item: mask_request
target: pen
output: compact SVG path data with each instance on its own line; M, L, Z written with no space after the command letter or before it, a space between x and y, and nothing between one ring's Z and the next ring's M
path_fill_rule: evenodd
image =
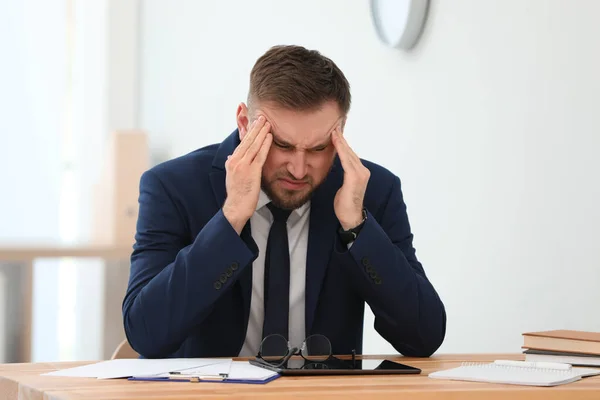
M169 375L169 380L180 381L198 382L203 381L221 381L225 380L225 377L219 376L210 376L190 375Z
M573 367L569 364L560 363L544 362L529 362L525 361L503 360L495 360L494 364L506 366L527 367L545 369L569 370Z
M186 374L176 371L169 373L169 380L183 380L192 382L207 381L221 381L225 380L228 376L228 374L210 375Z

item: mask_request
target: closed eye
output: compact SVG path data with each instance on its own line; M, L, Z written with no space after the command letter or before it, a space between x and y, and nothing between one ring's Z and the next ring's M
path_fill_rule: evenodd
M290 150L294 149L294 146L290 145L291 144L282 143L276 140L273 140L273 144L279 148L285 150ZM313 152L321 152L328 148L330 143L329 143L322 145L308 150L308 151Z
M276 141L273 141L274 144L278 147L285 150L288 150L292 148L292 146L285 144L280 143Z
M311 149L311 151L320 152L325 150L328 146L329 145L323 145L325 146L321 146L316 148Z

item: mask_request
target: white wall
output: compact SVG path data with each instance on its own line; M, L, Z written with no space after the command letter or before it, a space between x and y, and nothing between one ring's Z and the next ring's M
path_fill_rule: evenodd
M597 245L600 227L600 160L594 155L600 147L600 77L600 28L596 17L600 12L600 2L593 0L511 0L488 2L477 0L433 1L426 30L418 47L408 54L379 45L370 21L368 2L343 0L288 2L273 0L207 2L146 0L142 4L141 31L141 128L149 131L153 148L173 157L222 139L235 128L234 117L237 104L245 99L249 72L256 58L275 43L295 43L318 49L338 63L350 80L354 100L346 132L351 145L363 157L385 165L401 177L419 257L447 306L449 331L440 352L520 352L522 331L559 328L600 330L600 319L594 318L600 298L600 255ZM374 332L370 313L366 322L365 353L386 352L393 350Z
M0 246L4 247L13 243L58 242L59 238L60 219L59 212L62 173L61 140L67 121L65 112L67 84L66 8L64 2L50 2L38 0L27 0L18 2L0 2L0 50L3 56L0 66L0 169L2 188L0 194ZM53 353L52 346L43 346L57 340L55 329L56 288L51 278L56 270L56 262L44 261L37 262L34 268L34 305L33 352L34 359L44 358ZM0 343L8 349L15 346L14 338L4 332L5 338ZM15 323L7 320L1 331ZM10 316L16 314L15 310L7 310ZM36 330L37 326L45 326L44 331ZM6 299L10 304L14 304L14 299Z
M0 66L0 156L0 180L2 187L0 194L0 241L22 242L26 241L33 242L57 240L58 234L58 212L60 181L60 143L61 131L64 127L64 107L66 83L65 5L36 0L26 0L17 2L0 2L0 52L2 59Z

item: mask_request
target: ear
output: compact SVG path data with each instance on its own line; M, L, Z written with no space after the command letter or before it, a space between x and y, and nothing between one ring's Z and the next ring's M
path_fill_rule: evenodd
M249 120L248 109L245 103L241 102L238 106L236 113L236 117L237 125L239 132L240 139L241 141L248 131Z

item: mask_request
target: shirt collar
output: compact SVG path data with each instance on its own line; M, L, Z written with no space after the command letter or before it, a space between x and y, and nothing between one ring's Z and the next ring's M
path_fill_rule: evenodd
M261 188L259 195L259 197L258 202L256 207L256 211L260 210L261 208L265 206L271 201L264 191Z
M257 211L261 209L267 205L267 204L272 201L270 199L265 192L261 189L260 193L259 194L259 198L257 203L256 210ZM300 207L292 211L292 214L295 214L299 217L303 216L308 210L310 207L310 201L308 201Z

